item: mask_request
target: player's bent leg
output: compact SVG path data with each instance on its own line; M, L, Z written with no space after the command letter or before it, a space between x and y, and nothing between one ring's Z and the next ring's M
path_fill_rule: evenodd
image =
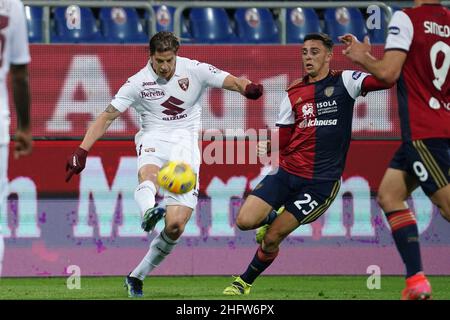
M278 216L284 212L285 208L286 207L282 206L277 211L273 211L266 217L269 218L273 221L267 221L267 223L257 228L255 236L255 239L258 244L261 244L269 227ZM273 213L276 216L274 217L270 217ZM269 219L265 219L268 220L270 220Z
M266 252L270 253L273 252L277 252L281 243L289 234L300 226L300 223L296 217L291 213L285 210L283 214L278 217L270 226L267 231L262 242L262 249Z
M249 195L240 209L236 220L236 224L240 230L247 230L256 229L272 210L272 206L262 199L258 197L253 195Z
M160 167L154 164L145 164L139 169L138 174L139 184L135 190L134 197L143 216L141 225L142 229L147 232L151 232L154 228L157 222L163 218L165 214L165 210L162 208L155 207L155 199L158 188L156 181L156 177Z
M164 231L171 240L176 241L181 236L184 231L186 225L192 215L193 209L189 207L182 205L167 205L166 210L167 210L165 220L165 227Z
M139 297L143 295L142 291L143 281L150 272L160 265L160 264L170 253L178 243L178 239L182 234L189 219L192 214L193 209L183 205L167 205L167 212L165 218L165 228L151 243L148 251L142 260L126 279L125 287L127 287L129 297Z
M450 222L450 184L449 184L435 192L431 197L432 202L438 207L442 216L449 222Z
M283 239L299 226L300 224L296 217L288 212L285 212L274 220L274 222L269 226L261 246L258 249L253 259L245 272L240 276L234 279L230 286L226 287L223 292L224 295L245 295L249 294L253 283L260 274L270 266L277 256L279 251L279 246Z
M388 168L384 175L380 184L377 196L377 201L380 206L384 212L390 212L398 210L406 209L405 201L409 195L414 189L418 187L417 180L413 177L409 175L404 171L392 168Z

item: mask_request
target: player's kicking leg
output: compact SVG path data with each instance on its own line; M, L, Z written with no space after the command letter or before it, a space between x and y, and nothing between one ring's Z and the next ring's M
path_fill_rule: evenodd
M273 174L267 175L255 188L242 205L237 216L236 224L240 230L248 230L260 228L267 229L267 226L271 224L283 210L280 208L289 195L289 190L288 186L289 182L289 173L281 169ZM263 238L265 232L259 231L259 237ZM275 212L274 208L279 210Z
M261 244L264 237L269 227L273 222L277 216L278 216L284 212L285 208L284 205L277 210L276 211L272 210L272 211L262 223L263 225L257 228L256 232L255 239L258 244Z
M255 189L252 193L252 200L248 204L253 203L253 207L249 206L242 208L247 212L255 212L261 214L264 207L267 213L272 207L280 207L284 204L285 209L283 214L276 216L274 220L267 229L262 242L247 269L243 274L235 278L231 285L226 288L222 293L226 295L236 295L249 294L252 284L259 275L270 266L278 254L279 249L279 245L283 240L287 236L301 224L307 224L311 223L317 219L324 213L334 200L340 188L340 180L334 181L321 181L302 178L288 173L280 168L279 172L273 176L267 176L260 187ZM270 181L270 184L265 184L264 181ZM300 199L303 206L298 205Z
M193 211L193 209L182 205L168 205L165 220L165 227L156 238L154 238L147 253L139 264L130 274L127 278L125 283L130 297L140 297L144 294L142 292L143 282L146 276L160 264L171 252L175 247L178 242L178 240L184 231L186 224L190 218Z
M157 174L161 166L154 164L144 164L139 170L138 174L139 184L135 190L134 196L140 210L143 215L143 218L141 226L146 232L151 232L155 226L157 222L163 218L165 214L165 209L155 206L155 198L158 190L158 186L156 180Z
M157 222L165 216L165 208L160 208L155 206L155 199L158 188L156 181L157 172L159 171L160 166L153 164L145 164L140 167L138 174L139 184L135 190L134 196L140 210L143 215L143 218L141 226L146 232L151 232L154 228ZM129 297L143 297L143 279L132 272L126 277L124 286L126 287ZM141 262L140 266L145 263Z
M246 271L241 276L235 277L231 285L225 288L223 292L224 295L245 295L249 294L253 283L258 276L271 265L277 256L279 251L279 246L283 239L296 229L300 224L295 216L286 211L281 215L275 219L268 229L261 244L258 248L256 253Z

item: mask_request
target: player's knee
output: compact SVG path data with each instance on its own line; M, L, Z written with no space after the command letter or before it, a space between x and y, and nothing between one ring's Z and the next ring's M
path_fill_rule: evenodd
M379 192L377 195L376 200L378 204L385 212L390 211L389 208L390 206L391 208L393 201L394 203L394 198L389 193L383 192Z
M279 247L280 242L281 244L282 236L275 232L270 232L269 233L270 229L269 230L264 237L263 241L264 243L264 247L268 249L269 250L273 250Z
M240 208L238 215L236 219L236 224L239 229L244 231L247 230L255 229L257 227L254 220L253 215L247 210L245 205Z
M165 232L172 240L176 240L177 239L181 236L184 231L185 227L185 224L179 221L172 221L174 222L167 223L165 228Z
M246 230L250 230L255 228L254 222L247 216L245 214L241 214L241 211L236 220L236 224L239 229L244 231Z
M450 222L450 201L446 201L448 202L439 207L440 211L441 214L443 218L447 220L447 222Z
M158 172L156 166L155 167L143 166L138 172L138 177L139 181L151 181L156 187L157 185L157 178L156 180L157 172Z

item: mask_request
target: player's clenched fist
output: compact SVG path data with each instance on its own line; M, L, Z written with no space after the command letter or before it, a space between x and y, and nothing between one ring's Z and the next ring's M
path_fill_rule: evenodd
M263 156L270 153L270 149L271 145L270 146L270 141L259 141L257 144L257 152L258 156Z
M89 152L85 150L80 147L79 146L67 160L66 169L66 182L68 182L74 174L78 174L85 168L86 160L88 153Z
M245 92L244 94L246 98L255 100L259 98L263 93L263 86L260 84L249 83L245 88Z

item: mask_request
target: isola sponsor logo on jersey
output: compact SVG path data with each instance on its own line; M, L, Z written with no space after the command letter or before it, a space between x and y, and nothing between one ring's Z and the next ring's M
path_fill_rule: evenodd
M150 88L148 89L142 90L140 93L141 97L147 100L156 100L161 98L165 96L165 91L161 89L154 88Z
M337 124L337 119L317 119L314 110L314 105L311 103L307 103L302 106L301 110L303 114L303 120L297 125L301 128L323 126L332 126ZM337 104L338 103L334 100L330 101L324 101L316 103L316 108L318 111L318 115L328 113L335 111ZM330 112L326 112L329 108Z

